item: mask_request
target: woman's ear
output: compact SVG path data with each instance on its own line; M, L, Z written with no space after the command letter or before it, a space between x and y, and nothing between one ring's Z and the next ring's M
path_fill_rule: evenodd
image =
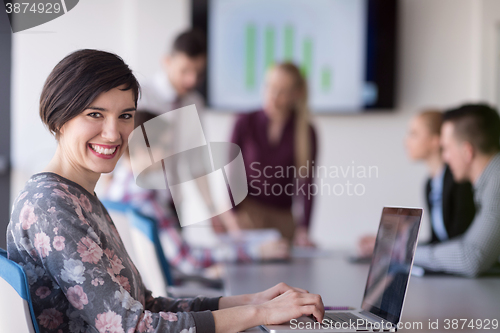
M55 138L59 143L61 136L64 132L65 127L64 124L62 126L55 128L54 133Z

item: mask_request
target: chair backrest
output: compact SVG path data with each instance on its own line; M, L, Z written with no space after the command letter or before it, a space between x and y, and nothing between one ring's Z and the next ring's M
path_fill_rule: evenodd
M132 209L130 205L123 203L107 200L101 200L101 202L104 206L108 212L113 221L118 231L126 249L130 257L135 264L137 261L136 249L135 249L130 230L130 226L127 215L128 210Z
M145 284L155 295L162 296L168 296L167 291L168 286L172 286L173 282L168 262L164 254L162 246L159 238L157 225L155 221L147 217L132 209L127 212L127 216L131 227L130 230L137 256L137 265Z
M27 277L22 267L18 264L8 259L6 251L0 248L0 332L25 332L36 333L40 332L33 310Z

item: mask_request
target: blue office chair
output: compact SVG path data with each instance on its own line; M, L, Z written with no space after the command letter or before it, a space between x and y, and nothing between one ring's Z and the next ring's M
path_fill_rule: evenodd
M125 213L130 209L131 209L131 206L127 204L120 202L113 201L104 199L105 200L100 199L101 202L109 212L111 211L115 211Z
M138 256L139 271L143 266L146 271L142 276L146 285L155 295L177 297L193 297L199 295L204 295L208 297L216 297L222 295L222 283L218 280L213 280L197 276L184 275L177 272L179 276L177 281L174 281L171 268L165 256L163 248L158 233L157 223L152 219L143 215L136 210L132 209L127 212L131 226L131 233Z
M147 258L150 263L155 259L161 270L167 286L173 286L174 282L173 281L169 264L165 256L158 234L158 230L156 222L152 219L143 215L135 209L132 209L127 212L133 238L139 235L143 240L142 242L138 243L143 250L146 250L145 245L149 243Z
M146 286L157 296L191 297L201 294L208 296L221 296L222 281L208 279L197 276L190 276L177 272L177 280L174 281L171 267L164 253L163 247L160 240L156 221L144 215L129 205L121 203L105 200L101 201L110 214L134 263L139 271ZM132 244L127 246L128 241Z
M158 237L158 231L155 221L139 213L128 204L107 200L101 200L111 217L129 254L140 273L145 284L155 295L162 296L169 296L168 292L168 288L172 283L172 279L168 262L164 255L163 250Z
M133 208L129 205L124 203L107 200L101 200L101 202L104 206L108 212L112 220L118 231L126 249L130 257L135 264L137 261L137 257L134 245L130 231L130 227L127 215L126 214L128 210Z
M29 290L29 286L26 275L22 267L18 264L8 259L6 250L0 249L0 332L25 332L36 333L40 332L34 313Z

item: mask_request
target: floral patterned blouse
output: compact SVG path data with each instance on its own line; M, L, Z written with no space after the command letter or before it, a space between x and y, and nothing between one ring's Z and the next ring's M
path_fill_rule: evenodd
M32 175L14 202L7 234L7 246L9 258L23 266L27 275L36 318L42 332L85 332L116 333L149 332L215 333L215 325L211 310L217 310L219 298L198 297L190 299L154 298L144 285L138 271L132 262L108 213L96 196L91 194L81 186L54 173L47 172Z

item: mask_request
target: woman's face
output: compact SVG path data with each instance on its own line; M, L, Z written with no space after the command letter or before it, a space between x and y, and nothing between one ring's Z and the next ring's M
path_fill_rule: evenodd
M276 115L282 115L290 112L293 108L298 98L299 98L298 93L293 76L281 69L277 68L272 68L267 76L264 98L264 110L268 116L272 117Z
M60 130L58 141L64 157L76 170L85 170L97 173L107 173L113 170L118 160L127 147L128 137L133 129L134 123L133 116L136 108L133 93L131 89L123 91L124 85L100 94L90 105L87 109L63 125Z
M408 155L413 160L423 160L429 157L433 152L439 151L440 147L439 142L439 136L431 133L430 132L422 117L417 116L413 118L410 122L409 128L406 140L405 142Z

